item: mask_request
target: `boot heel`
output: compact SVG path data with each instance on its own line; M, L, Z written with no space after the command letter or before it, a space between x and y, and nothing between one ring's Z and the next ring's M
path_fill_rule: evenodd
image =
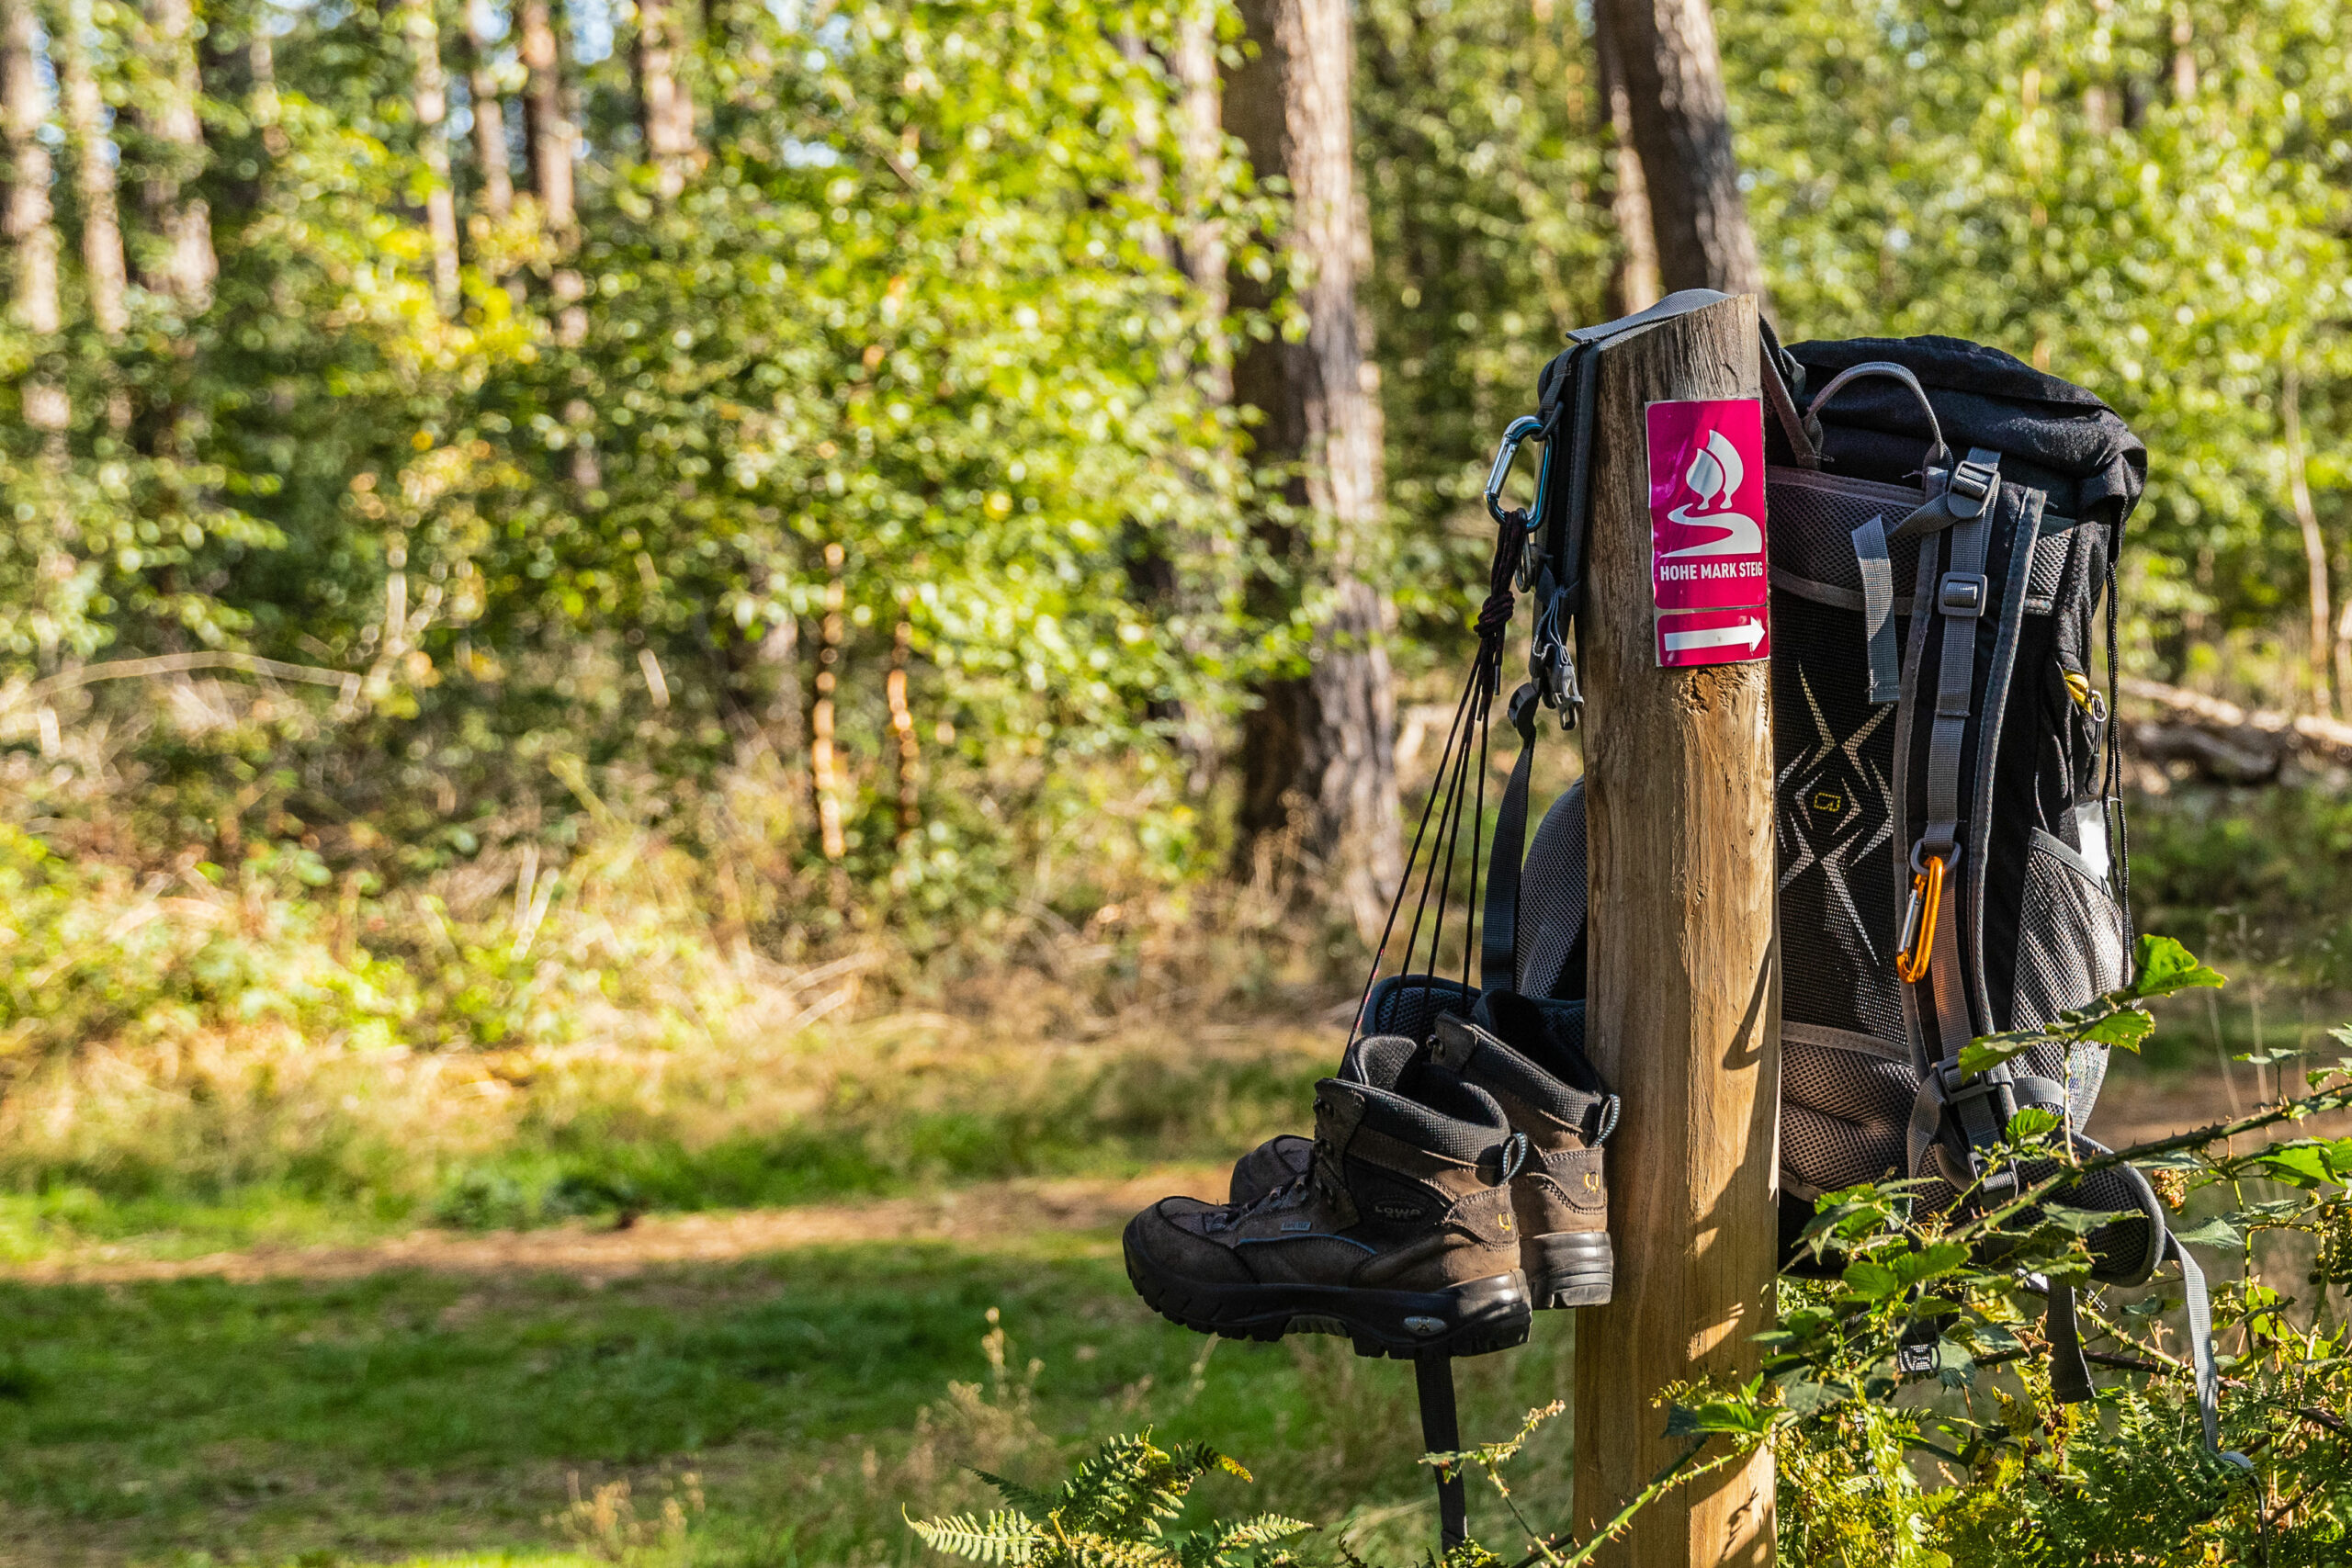
M1523 1260L1532 1303L1537 1309L1556 1309L1604 1304L1611 1301L1613 1288L1613 1248L1606 1231L1558 1233L1530 1238L1523 1246Z

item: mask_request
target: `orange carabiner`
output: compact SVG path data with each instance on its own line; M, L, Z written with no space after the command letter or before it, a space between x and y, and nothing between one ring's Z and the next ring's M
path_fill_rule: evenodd
M1931 856L1927 858L1924 868L1915 872L1915 881L1899 943L1896 964L1897 974L1906 983L1915 984L1927 976L1930 968L1933 936L1938 919L1948 857Z

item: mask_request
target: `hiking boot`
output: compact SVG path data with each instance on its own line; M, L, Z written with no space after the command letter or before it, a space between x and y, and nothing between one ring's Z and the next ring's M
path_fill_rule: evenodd
M1130 1278L1144 1302L1180 1325L1229 1337L1273 1340L1290 1332L1342 1333L1363 1356L1476 1355L1523 1343L1531 1319L1510 1185L1528 1150L1493 1099L1446 1069L1419 1060L1419 1046L1402 1037L1372 1037L1351 1047L1340 1075L1317 1085L1317 1134L1305 1169L1247 1203L1218 1205L1186 1198L1169 1198L1136 1215L1123 1243Z
M1530 1156L1512 1184L1524 1270L1536 1308L1566 1308L1606 1303L1612 1297L1613 1253L1607 1227L1608 1195L1602 1146L1619 1119L1619 1101L1563 1028L1566 1020L1513 993L1496 991L1483 997L1471 1020L1447 1015L1438 1020L1430 1056L1499 1102L1512 1129L1529 1140Z
M1426 975L1399 976L1385 979L1368 992L1359 1026L1370 1034L1427 1041L1442 1010L1469 1010L1480 994L1453 980ZM1312 1159L1313 1139L1290 1134L1270 1139L1239 1158L1231 1173L1228 1201L1243 1206L1306 1173ZM1376 1052L1367 1059L1351 1055L1340 1071L1402 1072L1413 1058ZM1396 1089L1395 1081L1377 1081L1375 1087Z
M1479 996L1468 1020L1450 1014L1436 1015L1430 1057L1498 1100L1513 1130L1527 1136L1531 1156L1513 1185L1523 1270L1537 1309L1603 1304L1611 1299L1614 1255L1606 1227L1607 1190L1601 1146L1618 1120L1617 1100L1581 1052L1581 1008L1533 1000L1499 989ZM1285 1134L1267 1142L1237 1161L1231 1179L1231 1202L1244 1205L1302 1174L1310 1163L1314 1145L1309 1139Z

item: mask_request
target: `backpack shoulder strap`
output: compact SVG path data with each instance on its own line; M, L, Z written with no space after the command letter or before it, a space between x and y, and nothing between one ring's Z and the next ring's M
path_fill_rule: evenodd
M1527 818L1536 738L1537 686L1532 682L1521 684L1510 698L1508 716L1521 745L1499 806L1487 876L1481 942L1480 981L1483 990L1517 989L1515 954Z

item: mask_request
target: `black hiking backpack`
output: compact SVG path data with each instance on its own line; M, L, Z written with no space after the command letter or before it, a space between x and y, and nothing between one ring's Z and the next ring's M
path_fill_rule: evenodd
M2106 1152L2082 1134L2108 1066L2104 1046L2042 1044L1992 1072L1962 1075L1958 1055L1973 1037L2049 1022L2130 979L2127 859L2109 705L2093 687L2094 646L2103 630L2114 678L2114 559L2145 478L2145 447L2096 396L1991 348L1942 337L1780 344L1764 330L1773 734L1782 1029L1780 1136L1782 1263L1804 1270L1798 1238L1822 1193L1889 1178L1919 1179L1930 1212L1974 1180L1995 1194L2057 1169L1987 1170L1981 1155L2028 1105L2058 1112L2080 1152ZM1581 586L1600 345L1654 321L1724 298L1694 289L1626 320L1578 333L1542 375L1539 414L1512 430L1545 442L1522 584L1537 600L1531 680L1509 708L1523 744L1501 807L1486 890L1481 988L1411 975L1377 988L1366 1026L1419 1034L1436 1011L1470 1010L1483 988L1551 999L1555 1027L1581 1038L1587 916L1583 786L1574 785L1548 810L1522 860L1538 703L1572 728L1580 707L1569 638ZM2120 1214L2087 1237L2098 1281L2138 1285L2169 1258L2182 1269L2206 1442L2217 1447L2215 1375L2204 1281L2140 1170L2123 1165L2064 1190L2070 1207ZM2063 1401L2092 1396L2069 1286L2046 1280L2053 1390ZM1487 493L1493 506L1517 439L1508 438Z

